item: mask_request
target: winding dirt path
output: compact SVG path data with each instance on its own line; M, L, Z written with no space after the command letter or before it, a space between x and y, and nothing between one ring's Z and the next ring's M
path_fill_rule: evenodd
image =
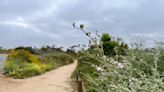
M76 61L75 63L61 67L55 70L53 70L44 74L43 74L39 76L29 78L25 79L17 79L7 78L1 75L0 78L0 92L71 92L72 90L70 83L71 80L70 77L74 70L76 66Z

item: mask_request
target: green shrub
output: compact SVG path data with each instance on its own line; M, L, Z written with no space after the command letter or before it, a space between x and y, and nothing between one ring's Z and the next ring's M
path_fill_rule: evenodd
M22 69L23 71L22 72L24 76L28 76L29 77L33 76L38 75L44 72L44 68L43 70L39 65L32 63L30 64L26 64L26 66Z
M46 53L45 55L45 53L38 55L37 56L31 53L30 52L23 49L16 49L18 50L14 50L10 51L10 52L7 59L5 63L4 71L5 75L17 78L25 78L33 76L38 75L45 72L61 66L69 64L73 62L73 57L63 52L58 52L58 51Z
M158 54L157 54L159 50L157 48L156 50L153 54L142 52L144 51L133 51L126 56L122 56L124 57L122 61L118 61L112 57L109 58L105 56L101 55L101 52L97 53L99 51L95 51L95 53L90 53L87 51L82 51L85 53L80 53L80 55L77 69L81 77L84 81L85 87L87 92L163 92L164 88L164 83L162 80L163 77L160 77L161 75L160 71L158 71L158 67L157 61L159 63L158 59L156 58L159 58Z
M148 51L150 52L145 52L145 50L143 49L132 49L128 51L127 50L127 55L122 55L119 53L122 49L115 47L115 42L111 44L111 39L107 39L110 37L106 33L101 41L105 41L104 45L104 42L97 43L100 39L98 39L98 41L91 40L94 39L91 35L85 35L89 37L93 44L96 48L92 49L84 49L84 48L80 51L78 61L78 65L76 71L78 71L84 83L84 87L86 91L87 92L163 92L164 90L164 76L161 76L161 72L163 72L164 71L162 66L164 61L163 56L163 47L162 49L158 47L153 50ZM113 48L116 55L111 55L109 58L108 55L112 52ZM89 33L82 29L81 29L75 26L75 24L74 23L75 28L79 29L85 33ZM127 49L128 48L125 44L121 44L123 48ZM118 58L122 57L122 60L118 59ZM103 43L101 47L99 45ZM107 40L108 44L106 44ZM107 53L104 51L108 51Z
M164 49L162 49L159 57L158 64L158 71L160 72L161 76L163 76L164 78Z
M8 58L6 62L5 63L4 72L5 70L5 75L11 76L17 78L24 78L29 77L40 74L43 72L44 72L45 65L44 65L41 63L40 62L36 56L27 51L23 50L16 50L15 52L15 50L11 52L8 56Z
M128 49L128 45L123 42L120 38L118 38L115 40L116 39L111 39L111 37L108 33L104 33L103 35L102 33L101 42L102 40L104 54L108 56L115 56L116 54L119 55L126 55L126 53Z
M73 63L74 59L73 57L63 52L60 52L56 51L54 52L42 55L41 56L42 58L43 56L45 60L43 61L46 61L42 63L46 63L50 64L51 67L51 65L55 66L50 68L54 68L65 65L72 63Z

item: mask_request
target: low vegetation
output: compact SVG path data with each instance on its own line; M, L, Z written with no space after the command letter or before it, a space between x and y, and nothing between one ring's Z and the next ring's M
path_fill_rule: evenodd
M66 53L57 51L53 51L55 52L51 52L44 54L39 55L39 58L41 62L47 65L48 65L47 70L50 70L58 67L72 63L73 63L74 59L74 57Z
M46 53L41 52L43 53L34 54L34 51L33 53L29 52L33 50L28 51L27 49L19 48L18 50L18 48L14 50L11 50L5 63L4 72L5 75L10 76L16 78L25 78L41 74L45 72L61 66L72 63L73 61L73 57L70 55L64 52L58 51L53 51Z
M11 52L8 57L7 62L6 60L4 71L5 71L5 75L12 76L16 78L23 78L32 76L37 75L43 73L46 67L44 64L40 63L40 62L37 57L29 52L22 49L23 50L18 50L14 51L16 50L11 51Z
M164 63L164 49L163 45L157 44L157 46L153 48L138 48L139 47L138 43L134 43L137 44L137 48L130 48L122 40L112 39L112 37L108 34L104 33L101 37L99 34L97 38L93 37L89 33L84 30L84 26L79 28L75 26L75 23L73 26L78 29L79 29L84 32L86 36L90 38L91 43L89 44L89 48L87 48L83 47L81 51L79 51L78 64L76 71L78 71L78 72L84 83L84 87L86 91L87 92L163 92L164 90L164 67L163 69Z

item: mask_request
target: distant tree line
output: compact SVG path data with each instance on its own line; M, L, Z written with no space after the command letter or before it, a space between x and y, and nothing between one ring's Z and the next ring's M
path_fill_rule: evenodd
M32 47L28 46L30 47L19 46L21 47L17 47L13 50L18 50L23 49L29 51L30 53L37 54L47 53L56 51L60 52L65 52L69 54L76 54L75 51L76 50L72 48L74 47L72 46L65 51L63 49L63 47L57 47L54 45L51 46L47 45L48 46L44 46L40 48Z

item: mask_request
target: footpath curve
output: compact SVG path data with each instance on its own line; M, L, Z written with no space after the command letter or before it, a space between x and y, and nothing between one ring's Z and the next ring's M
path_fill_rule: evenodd
M71 78L70 80L71 75L75 69L77 64L76 62L71 64L70 64L59 68L43 74L38 76L33 77L25 79L18 79L8 78L2 75L0 77L0 92L70 92L72 91L71 84L70 86Z

